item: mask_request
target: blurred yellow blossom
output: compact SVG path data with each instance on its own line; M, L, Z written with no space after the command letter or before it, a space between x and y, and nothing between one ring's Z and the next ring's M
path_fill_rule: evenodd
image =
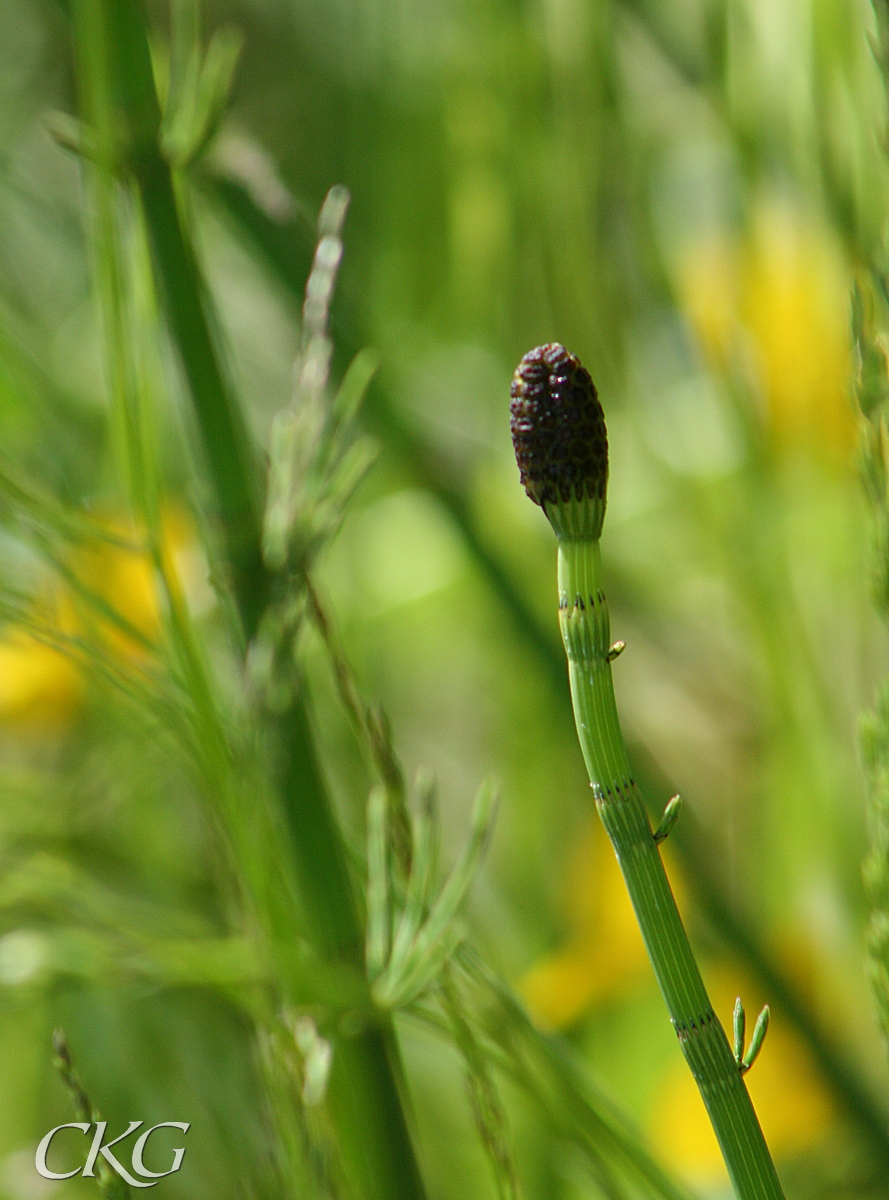
M520 989L535 1019L543 1026L561 1028L571 1025L595 1004L631 987L651 969L618 863L597 816L593 815L580 833L567 867L564 906L569 928L566 945L537 962L520 981Z
M724 235L712 234L692 244L679 266L679 295L682 306L707 357L718 367L724 367L730 359L733 342L737 335L739 279L739 248Z
M79 637L98 640L114 654L131 659L145 658L161 630L161 608L155 564L140 532L117 521L102 522L101 531L111 539L79 547L69 565L74 577L133 630L133 634L99 609L91 609L71 584L59 580L49 598L34 603L34 622L61 638ZM85 684L75 657L39 639L25 629L11 626L0 637L0 720L40 728L63 727L69 723L81 703ZM187 592L199 592L207 571L202 579L193 526L183 511L171 507L162 514L162 552L169 578L182 578Z
M80 704L83 687L80 671L71 657L22 629L10 628L0 640L0 719L34 727L62 726L68 723ZM77 624L70 598L60 594L52 604L37 606L35 616L62 635L70 636L76 632Z
M86 586L97 595L139 635L149 641L156 637L160 626L160 614L155 567L149 553L135 541L129 546L103 542L80 554L75 570ZM116 652L124 656L141 657L146 649L143 643L110 620L101 620L97 626L102 640ZM116 526L106 530L125 541L126 530Z
M848 391L851 356L848 305L850 279L829 234L785 204L760 203L744 235L712 234L691 246L678 267L679 300L707 358L718 370L741 368L762 400L764 422L776 446L807 445L829 459L849 462L856 439L856 423Z

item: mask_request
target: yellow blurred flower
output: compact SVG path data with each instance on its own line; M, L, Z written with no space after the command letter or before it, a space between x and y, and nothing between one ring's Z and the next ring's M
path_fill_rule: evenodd
M563 1028L573 1024L597 1003L634 986L649 970L646 952L616 858L597 817L593 815L580 833L567 868L564 908L570 926L565 946L537 962L520 981L520 989L534 1018L544 1027Z
M746 235L735 239L726 234L712 235L690 247L678 268L678 290L681 304L707 358L719 370L742 368L762 399L764 424L778 447L805 445L828 459L849 462L856 439L856 421L849 396L851 345L849 326L849 275L827 233L783 204L760 204Z
M78 708L82 697L83 683L80 671L72 658L21 629L11 628L0 640L0 720L33 727L66 726ZM77 626L73 608L68 597L57 596L55 603L34 614L63 635L74 635Z
M160 626L160 614L155 567L148 552L134 544L130 547L104 542L81 554L75 568L79 578L133 629L134 633L149 641L157 636ZM103 642L123 657L142 658L146 652L145 644L137 637L130 634L111 619L99 619L96 628ZM126 533L121 527L106 530L124 540Z
M50 597L34 604L34 620L61 638L74 637L96 640L115 655L133 660L145 659L161 631L161 608L156 569L141 533L116 522L109 521L102 524L103 532L119 540L100 542L78 550L69 566L78 580L134 630L132 634L109 616L89 607L70 584L59 583ZM75 657L34 636L23 628L9 627L0 638L0 721L38 728L65 727L76 713L84 696L84 679ZM162 514L162 552L166 560L165 569L172 579L185 577L186 591L191 583L201 584L193 526L183 511L171 507Z
M731 357L733 343L738 333L740 256L738 246L722 235L711 235L692 245L680 263L678 284L680 301L702 348L710 361L720 368L725 366Z

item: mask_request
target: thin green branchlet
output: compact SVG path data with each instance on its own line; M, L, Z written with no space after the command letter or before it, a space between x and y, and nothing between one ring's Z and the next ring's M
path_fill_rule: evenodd
M736 1020L735 1053L712 1008L664 869L659 848L679 814L678 797L669 803L657 830L653 832L640 790L634 780L618 720L610 664L624 646L611 641L609 614L603 588L599 540L604 520L608 471L608 446L603 412L590 376L577 359L555 342L525 354L515 373L511 389L511 428L521 480L529 497L542 507L558 539L559 622L568 659L571 694L580 744L600 817L614 847L652 964L681 1047L700 1090L739 1200L781 1200L783 1191L742 1076L761 1047L768 1016L761 1017L748 1053L743 1054L743 1019Z
M67 1089L77 1121L91 1125L101 1121L101 1115L93 1106L83 1087L73 1066L65 1032L60 1027L53 1031L52 1042L54 1056L53 1063ZM131 1200L132 1192L125 1180L118 1175L102 1157L95 1164L95 1179L99 1192L110 1200Z

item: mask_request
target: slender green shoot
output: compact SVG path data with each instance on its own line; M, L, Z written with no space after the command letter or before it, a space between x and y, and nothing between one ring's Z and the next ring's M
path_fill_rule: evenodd
M653 835L656 842L660 843L666 839L676 824L681 813L682 799L680 795L674 795L666 806Z
M74 1069L65 1033L60 1027L53 1031L52 1041L54 1056L54 1064L69 1093L77 1120L87 1125L99 1122L101 1118L99 1113L93 1107ZM109 1165L104 1159L98 1159L95 1164L95 1176L99 1191L110 1200L129 1200L132 1194L128 1185Z
M746 1014L740 997L737 997L733 1013L733 1054L739 1069L743 1059L746 1034Z
M604 416L588 372L560 344L552 343L527 353L517 369L512 387L511 426L521 478L529 496L542 507L558 538L559 622L568 659L571 693L579 739L599 814L615 849L650 958L683 1052L698 1085L739 1200L780 1200L783 1192L736 1058L712 1007L673 896L646 808L630 767L618 719L611 675L612 647L608 609L603 588L599 538L604 518L608 463ZM755 1052L761 1044L766 1024L763 1018Z
M473 1115L491 1166L499 1200L519 1200L518 1181L505 1110L491 1074L489 1059L465 1013L465 1005L458 991L453 972L448 965L442 973L440 990L443 1009L450 1023L454 1041L464 1061Z
M768 1006L764 1006L756 1022L750 1044L742 1059L740 1066L741 1073L745 1074L753 1065L761 1050L768 1027L770 1016L770 1010Z
M437 981L465 935L459 916L475 878L492 830L496 811L496 789L489 781L480 788L474 804L469 835L457 862L438 895L433 898L436 858L435 820L432 803L433 791L428 782L423 788L416 822L411 871L407 882L404 905L396 923L388 958L374 979L372 991L374 1000L383 1010L407 1006ZM369 911L369 925L375 929L373 945L374 965L377 969L384 939L381 929L384 913L388 912L388 901L382 894L379 857L380 821L379 799L372 794L371 802L378 808L369 818Z

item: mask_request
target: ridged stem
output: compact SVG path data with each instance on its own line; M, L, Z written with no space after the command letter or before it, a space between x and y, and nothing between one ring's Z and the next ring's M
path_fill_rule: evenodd
M783 1191L742 1076L725 1033L712 1008L677 907L640 792L632 776L617 713L610 662L610 622L602 581L599 540L560 540L558 548L559 622L568 659L571 693L579 739L600 816L614 848L652 965L682 1050L698 1086L718 1140L738 1200L783 1200Z

